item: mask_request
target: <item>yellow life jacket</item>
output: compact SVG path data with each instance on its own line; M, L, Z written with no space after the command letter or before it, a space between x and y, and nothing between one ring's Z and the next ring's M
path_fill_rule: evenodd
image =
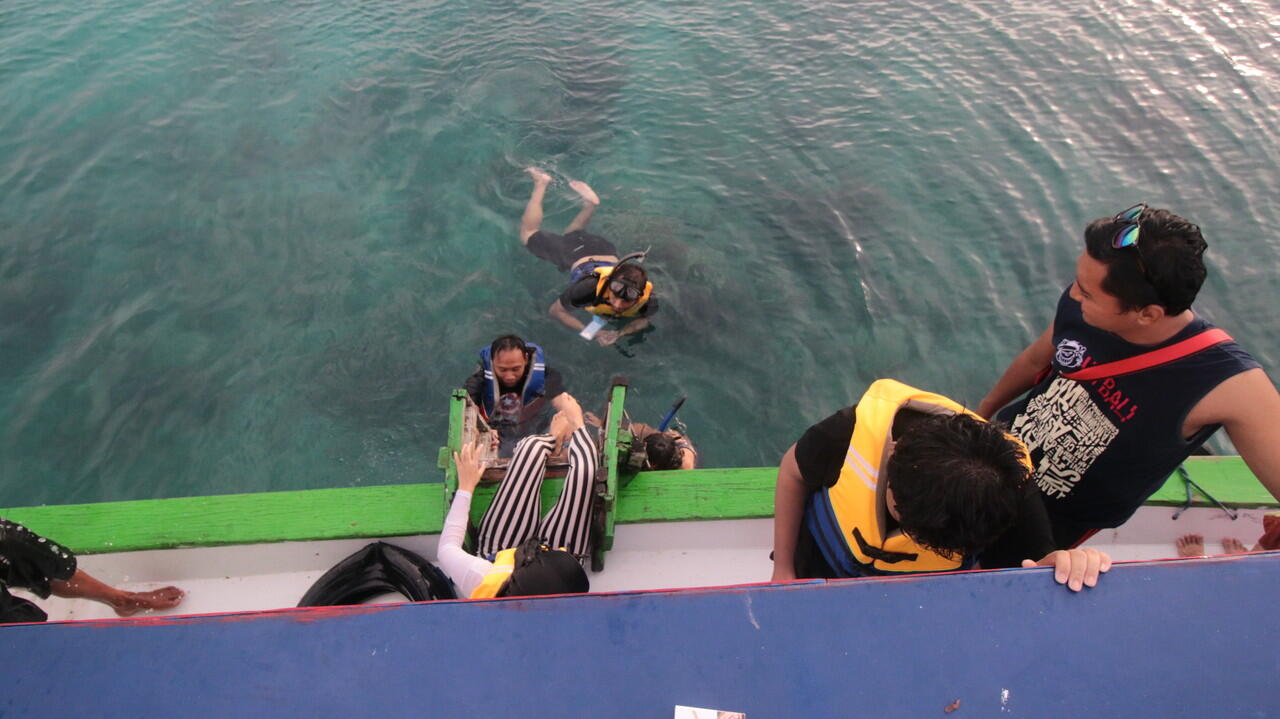
M614 311L607 301L610 294L607 288L609 278L616 266L597 267L593 272L598 278L595 292L597 297L606 301L593 305L589 305L584 308L592 314L608 317L632 317L638 314L650 298L653 287L651 282L646 281L644 291L636 303L626 310L620 313Z
M495 557L494 569L486 574L479 585L470 593L470 598L491 598L496 597L499 590L510 578L513 572L515 561L516 548L511 548L498 552Z
M894 380L882 379L873 383L857 403L855 424L844 464L836 484L814 495L806 510L808 523L831 566L844 577L871 574L934 572L956 570L964 564L964 557L948 558L919 545L902 532L885 538L881 522L880 501L877 494L881 469L886 466L892 439L891 430L898 411L905 408L932 414L965 414L982 419L949 398L917 389ZM1023 445L1015 439L1022 451L1022 460L1030 471L1030 460Z

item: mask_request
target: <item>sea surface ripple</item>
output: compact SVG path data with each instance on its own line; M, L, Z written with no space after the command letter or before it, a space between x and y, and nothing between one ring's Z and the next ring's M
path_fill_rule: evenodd
M476 349L509 330L541 343L586 406L598 409L611 375L631 377L631 416L653 422L680 393L690 396L682 415L708 466L772 465L807 426L855 399L872 379L892 376L976 404L1012 357L1047 325L1057 296L1070 280L1084 224L1139 201L1171 208L1205 227L1211 275L1196 308L1222 324L1275 373L1280 219L1280 9L1272 2L936 2L784 3L590 0L533 7L517 2L161 0L10 0L0 6L0 405L0 507L437 480L448 393L474 368ZM662 304L654 331L617 349L585 344L545 315L565 278L518 247L514 230L529 190L528 164L553 171L545 227L559 230L576 212L567 179L586 179L604 199L592 227L626 251L646 248Z

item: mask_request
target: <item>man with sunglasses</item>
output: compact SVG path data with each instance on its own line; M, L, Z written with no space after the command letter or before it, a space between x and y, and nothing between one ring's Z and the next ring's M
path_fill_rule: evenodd
M600 330L591 337L602 346L611 345L621 337L641 331L650 325L650 318L657 310L658 303L644 269L639 263L644 253L633 254L619 260L616 248L606 239L586 232L585 228L599 203L597 194L584 182L574 180L568 184L583 200L583 207L561 235L539 230L543 217L542 201L552 177L538 168L526 168L535 183L522 217L519 235L522 244L536 256L555 264L560 270L569 272L570 285L551 306L548 313L569 327L581 333L587 325L570 313L573 308L581 308L600 318L630 320L619 330Z
M1207 274L1201 257L1207 246L1198 226L1166 210L1137 205L1110 217L1092 221L1085 230L1085 249L1077 259L1074 281L1060 298L1052 325L1014 360L978 408L978 414L1008 422L1012 432L1026 444L1036 465L1035 480L1060 548L1075 546L1099 529L1120 526L1218 427L1224 427L1241 456L1271 494L1280 499L1280 395L1257 361L1190 308ZM984 558L987 567L998 563Z

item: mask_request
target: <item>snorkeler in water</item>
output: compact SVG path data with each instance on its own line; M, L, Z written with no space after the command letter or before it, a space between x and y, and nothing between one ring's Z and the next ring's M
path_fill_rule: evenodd
M533 178L534 186L522 217L519 235L522 244L536 256L554 264L561 270L569 272L569 286L551 306L548 312L561 322L603 346L611 345L623 336L636 333L648 327L652 316L657 310L658 303L644 269L640 264L643 252L619 259L616 248L606 239L584 231L599 202L598 195L583 181L573 181L568 184L582 199L583 207L561 235L540 231L543 216L542 203L546 188L551 182L551 176L538 168L529 167L525 170ZM597 318L629 320L620 330L602 329L592 334L585 324L571 313L572 308L585 309Z

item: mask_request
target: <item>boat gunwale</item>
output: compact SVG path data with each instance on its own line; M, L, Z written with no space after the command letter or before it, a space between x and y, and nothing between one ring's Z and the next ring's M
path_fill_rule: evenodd
M0 514L81 554L284 542L405 536L439 533L446 507L443 484L429 483L302 490L0 509ZM617 523L751 519L772 517L775 467L640 472L619 490L616 512ZM1184 464L1195 483L1229 507L1280 507L1257 481L1238 456L1192 457ZM1158 506L1180 506L1187 500L1183 482L1175 473L1146 504ZM487 506L497 485L486 485L477 491L472 514L477 517ZM544 507L550 507L563 480L547 479L542 490ZM1191 506L1212 507L1213 503L1196 493Z

